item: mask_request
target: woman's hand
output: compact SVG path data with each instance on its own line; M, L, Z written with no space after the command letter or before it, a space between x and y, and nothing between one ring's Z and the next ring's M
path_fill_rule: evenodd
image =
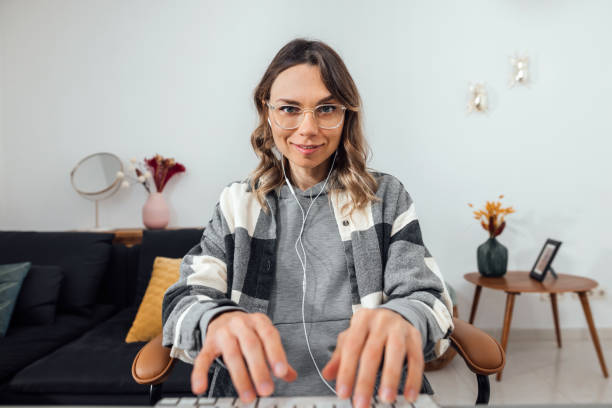
M252 381L255 382L258 396L268 396L273 393L274 387L268 365L274 368L274 375L286 381L294 381L297 377L297 372L288 364L278 331L267 316L261 313L247 313L240 311L224 312L216 317L208 324L205 342L194 363L191 379L193 394L203 394L207 390L208 371L215 358L222 356L233 383L240 397L243 402L251 402L256 396Z
M421 386L424 364L421 335L419 331L399 314L388 309L368 309L362 308L352 316L349 328L339 334L336 348L330 360L321 373L328 380L336 379L336 390L339 397L344 399L350 397L355 382L353 403L356 408L367 408L370 404L384 349L384 363L378 396L387 403L395 400L402 373L404 361L406 357L408 371L404 388L404 397L409 401L416 401ZM355 377L358 365L359 369L356 381Z

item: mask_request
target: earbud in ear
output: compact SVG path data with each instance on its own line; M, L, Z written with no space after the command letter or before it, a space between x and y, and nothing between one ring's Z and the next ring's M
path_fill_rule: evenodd
M269 117L268 116L267 120L269 124L270 127L272 127L272 125Z

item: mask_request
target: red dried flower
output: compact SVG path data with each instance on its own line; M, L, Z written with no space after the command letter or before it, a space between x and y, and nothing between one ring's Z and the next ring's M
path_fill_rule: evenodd
M181 164L177 162L172 158L165 158L157 153L153 158L147 159L145 157L145 162L151 170L153 180L155 184L157 191L161 193L169 180L172 176L178 173L185 172L185 167Z

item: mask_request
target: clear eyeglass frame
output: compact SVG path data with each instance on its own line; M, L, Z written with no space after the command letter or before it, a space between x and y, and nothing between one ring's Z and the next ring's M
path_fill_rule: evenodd
M288 128L281 125L280 124L275 116L276 115L270 115L274 121L276 125L283 129L288 130L293 130L298 128L304 121L306 112L311 112L313 116L317 122L317 127L324 129L336 129L343 123L346 110L347 110L346 106L340 104L329 103L318 105L312 109L303 109L298 106L293 105L289 104L281 105L284 106L291 106L300 110L298 122L296 126ZM331 105L338 107L342 110L342 114L339 121L337 125L331 127L321 126L318 121L316 117L315 111L320 107L325 106L329 106ZM270 103L266 101L265 103L268 107L272 111L276 110L279 106L275 106Z

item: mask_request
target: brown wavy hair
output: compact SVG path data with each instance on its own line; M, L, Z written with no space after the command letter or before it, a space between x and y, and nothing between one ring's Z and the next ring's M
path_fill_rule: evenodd
M267 123L268 109L265 102L269 100L271 86L279 74L290 67L301 64L308 64L319 67L324 84L332 95L346 107L343 130L333 171L328 182L330 191L347 190L351 200L341 208L343 213L350 203L349 216L356 209L362 209L371 201L379 201L375 194L379 184L366 168L366 162L371 154L362 129L361 99L355 83L340 56L328 45L319 41L311 41L299 38L288 43L282 47L271 62L254 92L254 102L259 115L259 123L251 136L251 144L260 162L250 177L250 184L259 202L266 213L270 210L265 203L265 194L285 183L281 162L272 151L275 146L271 129ZM285 167L289 166L287 158L283 157Z

